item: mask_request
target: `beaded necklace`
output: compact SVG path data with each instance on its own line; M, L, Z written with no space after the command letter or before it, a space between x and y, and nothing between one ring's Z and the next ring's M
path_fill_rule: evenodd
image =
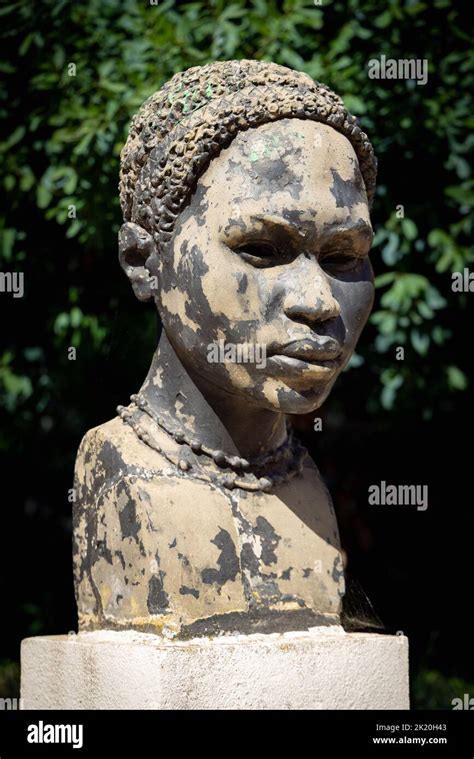
M211 473L211 479L228 489L240 488L247 491L257 491L270 492L274 487L287 481L302 471L304 459L307 452L290 430L284 442L275 450L248 460L238 456L225 454L223 450L210 448L196 438L188 436L186 432L176 424L171 425L153 410L146 399L139 395L131 395L131 407L117 406L117 412L122 420L130 426L140 440L159 453L182 472L193 476L193 469L199 471L199 457L205 457L206 463L214 464L215 468ZM180 455L177 460L163 449L149 431L145 429L136 418L136 411L143 412L162 430L186 451L190 449L195 456L195 464L184 456ZM222 471L229 468L230 472Z

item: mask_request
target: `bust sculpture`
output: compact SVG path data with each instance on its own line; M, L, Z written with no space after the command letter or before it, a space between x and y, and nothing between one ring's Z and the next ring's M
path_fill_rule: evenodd
M338 96L306 75L271 63L246 60L214 63L179 73L147 100L133 120L121 158L120 196L124 219L119 241L119 259L138 299L155 304L164 327L144 385L115 418L85 434L75 463L74 568L80 630L138 630L176 639L224 633L276 632L339 624L344 578L337 524L331 500L316 465L291 431L291 416L313 412L324 402L354 349L373 303L373 274L368 257L372 236L369 210L374 195L376 163L370 143Z

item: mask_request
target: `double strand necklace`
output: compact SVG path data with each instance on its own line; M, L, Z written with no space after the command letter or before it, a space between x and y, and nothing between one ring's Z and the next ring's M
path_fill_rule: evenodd
M270 492L274 487L287 481L301 472L307 451L293 435L289 429L285 441L275 450L247 460L236 455L228 455L219 449L212 449L195 437L191 437L176 424L171 424L153 410L143 396L137 394L130 397L131 407L117 406L117 412L123 421L131 426L138 438L152 449L158 452L182 472L194 476L193 468L199 470L199 458L203 457L218 467L210 477L227 489L240 488L244 490ZM157 442L148 430L144 428L136 418L136 410L143 412L162 430L178 444L182 446L184 455L180 455L177 460L169 455ZM189 448L195 456L197 466L188 459Z

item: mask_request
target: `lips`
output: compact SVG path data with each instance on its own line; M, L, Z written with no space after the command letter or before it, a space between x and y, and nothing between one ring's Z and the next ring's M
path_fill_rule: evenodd
M342 348L338 342L332 338L328 337L323 337L319 338L308 338L293 340L282 345L274 346L272 345L267 352L267 356L271 357L284 356L306 362L311 363L322 364L325 362L334 362L342 353Z

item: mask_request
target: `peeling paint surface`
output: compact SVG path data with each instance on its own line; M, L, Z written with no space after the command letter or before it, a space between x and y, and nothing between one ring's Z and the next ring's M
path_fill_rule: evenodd
M76 486L79 496L75 509L75 579L81 629L135 629L175 635L207 634L214 630L291 629L293 625L336 622L344 586L340 548L334 537L335 519L329 496L313 463L308 458L303 479L283 486L276 494L219 493L212 484L173 475L155 453L154 468L144 468L144 458L151 453L118 418L88 433L81 447L76 466ZM91 487L96 472L102 489L97 499ZM323 563L319 574L310 569L316 558ZM118 481L115 465L120 456L123 475ZM112 456L113 439L117 447Z
M353 352L373 304L373 269L368 256L372 239L369 205L375 188L376 163L370 143L335 94L306 75L262 61L220 62L179 74L146 102L134 120L121 159L121 197L125 220L119 235L119 260L137 298L157 308L164 327L148 373L135 400L114 419L86 433L76 459L74 515L74 577L80 629L133 629L175 639L224 633L275 632L338 624L345 583L335 510L316 465L288 432L289 417L314 412L323 404ZM264 347L265 362L210 361L208 348L220 341Z

